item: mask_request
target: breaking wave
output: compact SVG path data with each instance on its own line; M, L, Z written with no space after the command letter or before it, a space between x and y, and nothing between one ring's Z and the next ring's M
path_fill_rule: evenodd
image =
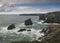
M8 25L7 27L1 27L0 30L0 37L4 37L2 39L2 41L6 41L6 39L9 43L9 41L12 42L10 41L15 41L19 40L20 41L24 40L29 41L38 40L38 38L44 36L44 33L40 33L41 29L36 29L32 27L30 28L25 27L24 23L21 24L16 26L16 28L12 30L7 30ZM22 29L25 28L26 30L26 31L20 32L17 31L21 29ZM32 30L31 31L27 31L28 29ZM34 27L34 24L33 25ZM1 39L0 38L0 40L1 40ZM7 42L6 42L6 43L7 43Z

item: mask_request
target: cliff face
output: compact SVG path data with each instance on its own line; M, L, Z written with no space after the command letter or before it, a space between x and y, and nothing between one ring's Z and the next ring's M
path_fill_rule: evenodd
M45 23L60 23L60 11L56 11L58 12L50 12L46 14L40 14L39 16L39 20L45 20L44 24ZM47 19L46 20L46 18L47 18Z
M46 19L45 23L60 23L60 12L50 12L52 13L48 13L47 16L47 21Z
M60 25L52 25L48 27L45 34L47 34L47 39L50 37L51 38L55 36L55 35L59 33L57 32L60 32ZM50 32L49 33L47 32L49 29Z
M47 34L47 36L43 39L41 43L60 43L60 25L52 25L54 26L49 26L48 29L51 29L51 32ZM46 34L46 33L45 32L45 34Z

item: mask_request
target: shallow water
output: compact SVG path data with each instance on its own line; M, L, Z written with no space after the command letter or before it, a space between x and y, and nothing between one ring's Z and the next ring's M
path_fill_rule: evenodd
M44 34L45 33L40 33L41 29L48 27L47 26L35 23L37 22L34 22L38 20L37 16L25 16L11 15L6 15L2 16L4 15L0 16L0 43L9 43L13 41L23 41L21 40L28 41L37 40L38 38L43 36ZM29 28L25 27L24 22L27 18L28 19L31 18L33 22L33 25ZM16 26L16 28L12 30L7 30L7 27L11 24L14 23ZM16 32L22 28L29 29L31 29L31 31L18 32Z

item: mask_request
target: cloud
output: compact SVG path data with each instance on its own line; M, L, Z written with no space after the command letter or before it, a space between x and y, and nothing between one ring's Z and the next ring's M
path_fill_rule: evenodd
M53 11L58 11L59 10L60 12L60 9L58 8L52 8L54 9L44 7L40 7L28 6L15 6L11 4L5 4L7 5L1 4L0 7L0 14L18 14L25 13L23 14L28 13L45 13Z
M10 3L10 4L14 3L23 4L36 4L40 3L38 4L45 3L60 3L60 0L0 0L0 4L6 3Z
M41 12L49 10L46 8L40 8L39 6L39 8L31 6L22 6L16 7L18 6L14 6L11 4L7 5L0 5L0 12L17 12L15 11L20 12Z
M0 14L9 14L7 13L12 14L14 13L15 14L28 13L42 13L46 12L48 9L44 8L38 8L30 6L21 6L17 7L16 5L16 7L11 5L5 5L7 6L1 5L0 10ZM45 11L45 10L46 10L46 11Z

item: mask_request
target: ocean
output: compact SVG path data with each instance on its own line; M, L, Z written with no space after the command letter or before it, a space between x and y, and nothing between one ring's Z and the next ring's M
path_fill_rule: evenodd
M44 36L44 33L40 33L41 30L46 28L48 26L36 23L38 22L39 19L37 17L39 16L26 16L12 15L0 15L0 43L10 43L16 41L29 41L38 40L38 38ZM29 19L30 17L33 23L33 25L29 28L28 28L24 25L24 21L28 19ZM7 27L11 24L15 24L16 28L12 30L7 30ZM17 31L21 29L24 28L28 30L29 29L31 29L31 31L27 31L19 32ZM35 22L36 20L37 22Z

